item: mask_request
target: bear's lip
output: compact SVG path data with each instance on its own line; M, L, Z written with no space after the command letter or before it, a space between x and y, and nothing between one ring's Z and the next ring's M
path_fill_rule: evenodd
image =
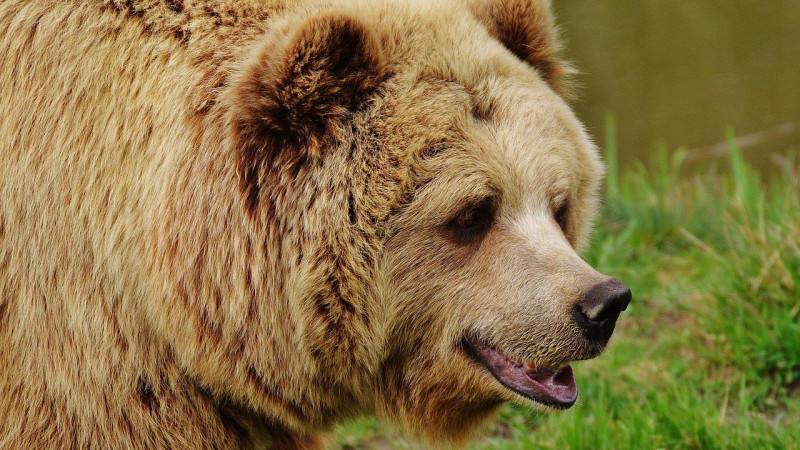
M465 338L464 343L474 358L487 368L497 381L510 390L530 400L559 409L568 409L577 401L578 391L572 368L568 365L560 368L538 368L529 363L520 362L507 357L497 350L479 340Z

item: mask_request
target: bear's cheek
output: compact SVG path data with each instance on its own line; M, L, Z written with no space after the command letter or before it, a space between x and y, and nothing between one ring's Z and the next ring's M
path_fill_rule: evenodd
M508 394L494 381L489 373L478 367L474 361L464 357L452 346L424 344L416 346L404 359L396 361L397 365L387 368L383 375L381 394L378 399L380 415L397 419L399 423L404 424L412 431L427 433L436 432L432 437L442 439L435 434L458 435L458 431L480 425L508 399Z

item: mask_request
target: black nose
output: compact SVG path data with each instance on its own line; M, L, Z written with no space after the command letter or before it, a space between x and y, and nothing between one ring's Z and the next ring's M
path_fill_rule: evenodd
M586 336L589 340L605 343L613 333L616 321L620 313L627 308L632 296L630 289L623 283L615 278L595 285L585 295L584 301L574 306L573 311L573 316L577 323L584 329Z

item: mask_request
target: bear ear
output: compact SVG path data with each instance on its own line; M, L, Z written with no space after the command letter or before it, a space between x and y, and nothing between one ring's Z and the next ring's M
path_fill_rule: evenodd
M236 147L242 154L242 161L250 172L279 152L293 151L299 159L319 157L327 145L343 132L346 116L358 107L383 80L385 70L379 46L369 30L357 19L341 14L329 12L312 16L301 23L284 27L285 32L269 36L258 47L231 83L231 122Z
M563 94L569 89L567 78L573 71L569 65L560 59L558 55L560 47L557 37L557 30L554 24L549 0L468 0L469 8L478 20L482 22L492 36L497 39L515 55L535 68L545 80L557 91Z

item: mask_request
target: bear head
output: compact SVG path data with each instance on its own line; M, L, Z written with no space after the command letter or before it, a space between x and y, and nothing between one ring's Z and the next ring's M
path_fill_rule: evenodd
M202 360L196 376L212 390L297 430L321 428L342 417L373 412L433 440L460 441L505 401L566 409L576 401L577 389L569 362L598 356L608 341L619 313L626 307L631 294L621 282L595 271L579 257L598 206L597 192L603 169L597 150L563 98L570 68L558 56L558 43L547 2L540 0L456 0L439 2L348 2L286 13L239 64L220 93L218 136L232 152L237 204L246 218L234 245L248 256L238 278L252 304L217 307L214 311L233 311L227 320L239 328L220 332L219 343L237 357L227 370L213 369ZM205 355L195 349L185 360Z

